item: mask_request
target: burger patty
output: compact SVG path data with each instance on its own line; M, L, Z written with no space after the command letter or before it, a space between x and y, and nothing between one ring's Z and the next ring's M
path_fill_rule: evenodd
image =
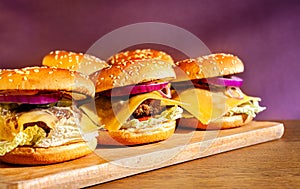
M166 107L160 105L161 101L159 100L148 99L143 102L143 103L139 105L135 111L134 111L132 115L134 118L138 118L150 116L156 115L160 113L166 109Z

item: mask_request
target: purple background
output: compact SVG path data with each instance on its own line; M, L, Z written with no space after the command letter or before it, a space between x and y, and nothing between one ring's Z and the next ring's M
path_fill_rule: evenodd
M71 1L48 0L44 1L0 1L0 46L1 68L11 68L35 65L40 65L43 56L52 50L59 49L86 52L92 44L104 35L122 26L139 22L162 22L172 24L190 31L204 42L212 52L225 52L237 54L245 62L245 72L239 76L244 77L244 84L242 89L248 94L262 97L261 105L267 106L267 110L258 115L257 119L271 120L278 119L300 119L300 102L299 98L300 90L299 83L300 67L299 62L300 54L300 5L299 1L253 0L201 0L197 1L167 0L144 1L140 0L132 1Z

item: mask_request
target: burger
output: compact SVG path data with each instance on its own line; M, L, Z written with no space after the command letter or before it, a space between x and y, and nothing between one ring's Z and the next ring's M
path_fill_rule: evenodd
M98 70L100 70L108 66L108 64L104 61L92 55L74 52L68 51L58 50L54 50L56 51L52 51L43 58L42 65L50 67L66 69L73 71L77 71L82 73L86 75L89 75L94 72Z
M109 58L108 58L107 62L110 64L121 63L119 62L130 61L145 60L150 59L161 60L163 61L171 64L174 65L174 62L172 57L168 54L162 51L151 49L135 49L137 50L133 50L123 51L114 55Z
M175 90L173 97L176 100L182 101L184 103L181 107L185 110L179 124L184 127L203 129L225 129L243 126L252 120L257 114L265 109L264 107L260 107L259 104L260 98L248 96L241 90L243 79L235 75L244 71L244 64L238 57L230 54L218 53L204 56L194 59L187 59L177 62L175 67L176 77L172 82L172 85Z
M96 138L98 125L89 118L89 114L84 112L83 105L90 103L94 96L95 91L93 83L88 77L82 74L64 69L41 67L28 67L20 69L0 69L0 160L8 163L29 165L50 164L62 162L78 158L92 153L96 146L97 142Z
M136 145L150 143L165 140L172 136L175 130L177 118L181 117L182 110L178 105L181 103L171 99L170 86L169 81L175 77L175 73L172 65L161 60L149 59L136 61L126 61L115 63L109 67L95 73L90 76L95 83L96 91L95 99L97 112L103 127L99 132L98 143L106 145ZM168 106L163 104L168 102Z

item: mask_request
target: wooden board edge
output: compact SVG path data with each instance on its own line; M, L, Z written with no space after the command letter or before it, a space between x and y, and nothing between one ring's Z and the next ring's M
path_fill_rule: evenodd
M13 183L0 183L0 188L42 188L65 187L78 188L90 186L107 182L118 179L161 168L209 156L257 144L281 138L284 133L284 127L283 123L271 122L264 122L272 124L270 127L262 128L255 130L251 130L243 134L243 137L250 139L247 141L234 134L232 139L229 138L233 136L222 137L212 142L212 146L203 151L199 150L204 146L203 142L198 142L187 145L181 152L167 162L151 167L147 167L139 169L134 169L126 167L121 167L115 162L109 162L89 167L61 172L53 175L49 175L29 180L21 181ZM250 136L255 132L259 134L259 140L252 140ZM70 178L77 178L86 177L87 175L89 179L86 179L70 181ZM229 145L227 140L237 141L233 147L231 142ZM109 172L111 173L107 175L101 173ZM142 157L147 159L147 155ZM220 148L220 145L223 141L223 144ZM64 180L69 182L60 182ZM225 139L227 143L224 143Z

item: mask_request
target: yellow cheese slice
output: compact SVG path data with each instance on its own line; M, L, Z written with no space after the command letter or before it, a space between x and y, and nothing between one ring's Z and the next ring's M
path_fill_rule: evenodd
M17 130L20 128L15 128L14 124L10 124L6 122L6 118L5 120L1 115L0 117L0 141L12 141L15 136L19 131Z
M95 104L93 103L87 103L89 104L85 104L79 107L79 109L83 112L80 125L82 132L86 133L93 132L99 129L100 125L99 118L96 112Z
M21 132L25 129L23 129L23 125L27 123L32 123L42 121L48 126L52 129L55 125L57 121L57 118L54 116L44 111L36 110L37 111L32 111L24 113L19 116L17 120L18 124L18 125L17 129L14 124L10 124L6 123L6 120L2 117L0 117L0 140L6 141L10 141L13 140L17 133Z
M151 99L162 100L160 101L169 105L181 105L182 103L178 101L170 99L164 98L157 91L153 91L155 92L146 93L134 96L126 100L120 102L120 100L115 100L110 98L100 97L96 100L96 105L98 114L100 118L101 123L104 124L106 129L109 130L113 131L115 130L119 130L123 124L127 121L130 116L139 105L144 101L148 99Z
M178 93L178 94L173 97L174 100L183 102L181 107L191 114L204 124L208 124L208 123L217 119L224 115L231 109L248 101L253 100L260 101L260 99L256 97L251 97L244 94L244 99L231 98L224 94L224 92L215 92L203 89L197 88L191 88Z
M18 125L20 128L19 132L20 131L23 131L23 125L27 123L32 123L41 121L45 123L46 125L52 129L53 128L54 128L58 120L57 119L55 116L45 111L37 110L33 110L35 111L31 111L21 114L21 115L18 119Z

